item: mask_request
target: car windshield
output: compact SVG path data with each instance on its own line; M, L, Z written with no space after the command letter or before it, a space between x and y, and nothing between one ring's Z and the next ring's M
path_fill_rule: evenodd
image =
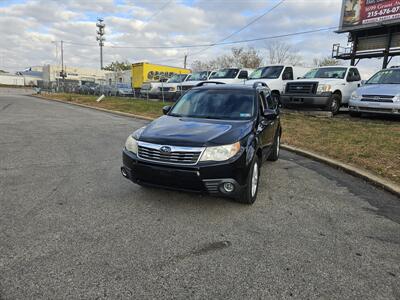
M280 75L283 69L283 66L267 66L269 67L264 67L256 69L253 73L250 74L249 79L274 79L279 78Z
M346 74L347 68L339 67L333 67L335 68L329 67L331 68L321 68L313 69L305 74L303 78L333 78L344 79Z
M192 90L187 93L174 105L169 114L172 116L197 118L235 120L245 120L253 117L255 109L254 91L232 90L222 90L216 89L206 90L202 90Z
M400 84L400 69L386 69L388 70L384 70L380 71L371 77L366 83L367 84Z
M215 79L232 78L236 78L237 75L239 71L240 70L236 68L233 68L229 69L223 69L219 70L216 72L211 76L210 75L210 79Z
M196 81L207 80L208 74L208 72L207 71L203 71L201 72L197 72L193 73L189 79L186 81Z
M166 82L171 83L179 83L183 81L187 76L186 74L178 74L173 76Z
M129 89L130 87L130 85L128 84L119 83L118 85L117 83L117 87L120 88Z

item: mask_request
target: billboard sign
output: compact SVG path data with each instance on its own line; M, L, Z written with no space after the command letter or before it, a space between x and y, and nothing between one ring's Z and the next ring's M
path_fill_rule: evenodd
M340 30L345 31L367 27L373 27L381 25L383 23L396 23L396 21L400 23L400 0L343 0L342 14L341 19Z

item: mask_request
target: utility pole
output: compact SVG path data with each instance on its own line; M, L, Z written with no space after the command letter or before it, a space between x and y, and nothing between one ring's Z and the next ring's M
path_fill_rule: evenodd
M102 18L98 18L97 21L96 26L98 29L97 31L97 35L96 39L99 43L100 49L100 63L101 71L103 68L103 49L105 38L104 39L105 31L105 26L107 26L103 23L104 21L104 19Z
M63 81L62 88L63 86L63 92L65 87L65 82L66 72L64 70L64 51L63 47L64 43L62 39L60 43L61 45L61 68L60 77L61 77Z
M185 54L184 59L184 69L186 69L187 65L187 56L189 55Z

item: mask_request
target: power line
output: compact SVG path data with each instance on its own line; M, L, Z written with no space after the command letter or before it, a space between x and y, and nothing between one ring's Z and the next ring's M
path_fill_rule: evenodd
M294 36L313 33L327 31L332 30L338 28L335 26L329 27L310 30L277 35L261 37L249 39L245 39L233 41L221 42L206 44L181 45L173 46L113 46L109 46L105 45L105 47L119 49L174 49L191 48L208 47L224 45L228 45L244 43L265 40ZM82 43L67 41L63 43L72 45L97 47L99 45Z
M170 0L168 1L155 13L148 18L143 25L144 26L146 26L151 20L162 12L172 1L173 0Z
M222 39L221 39L214 43L215 44L223 42L235 35L239 33L253 24L274 10L282 4L285 0L282 0L269 9L264 12L260 15L245 25L227 36ZM207 50L213 46L215 45L211 45L197 52L192 54L192 55L196 55L201 53Z

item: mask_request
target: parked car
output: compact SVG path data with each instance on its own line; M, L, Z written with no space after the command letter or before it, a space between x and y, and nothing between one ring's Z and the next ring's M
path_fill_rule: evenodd
M215 82L219 82L227 84L244 84L248 78L249 74L250 74L255 70L251 69L250 69L228 68L218 70L208 78L210 80Z
M87 82L80 86L79 92L80 94L93 95L95 94L96 89L98 85L99 84L97 84L93 82Z
M393 68L382 70L373 75L365 84L354 91L351 97L349 105L349 112L351 116L359 116L363 113L379 113L399 115L400 113L400 67Z
M361 77L357 67L335 66L327 66L313 69L306 74L303 79L287 82L284 94L281 98L283 105L290 108L309 107L321 108L330 111L334 114L338 113L341 106L348 105L351 95L361 84Z
M180 94L178 96L177 92L177 88L184 82L191 77L191 74L177 74L172 77L165 83L161 85L158 89L158 98L161 99L172 100L176 100Z
M173 106L163 107L164 116L141 128L128 137L123 152L123 164L121 171L123 176L138 184L206 193L233 198L241 202L251 204L256 200L262 163L266 160L275 161L279 158L281 130L279 110L270 96L270 90L262 83L256 83L252 86L241 85L211 84L200 84L183 95Z
M270 89L272 94L272 97L276 99L276 101L280 102L280 98L284 90L284 86L287 81L296 79L302 77L311 69L307 68L288 65L268 65L257 69L249 75L248 81L246 81L246 84L251 85L260 81L266 83Z
M200 72L195 72L191 74L190 78L189 78L184 82L180 85L178 85L177 89L179 96L183 94L201 82L209 80L209 78L216 72L214 71L198 71Z
M122 83L117 83L115 86L115 94L116 96L129 97L134 96L134 92L130 84Z

